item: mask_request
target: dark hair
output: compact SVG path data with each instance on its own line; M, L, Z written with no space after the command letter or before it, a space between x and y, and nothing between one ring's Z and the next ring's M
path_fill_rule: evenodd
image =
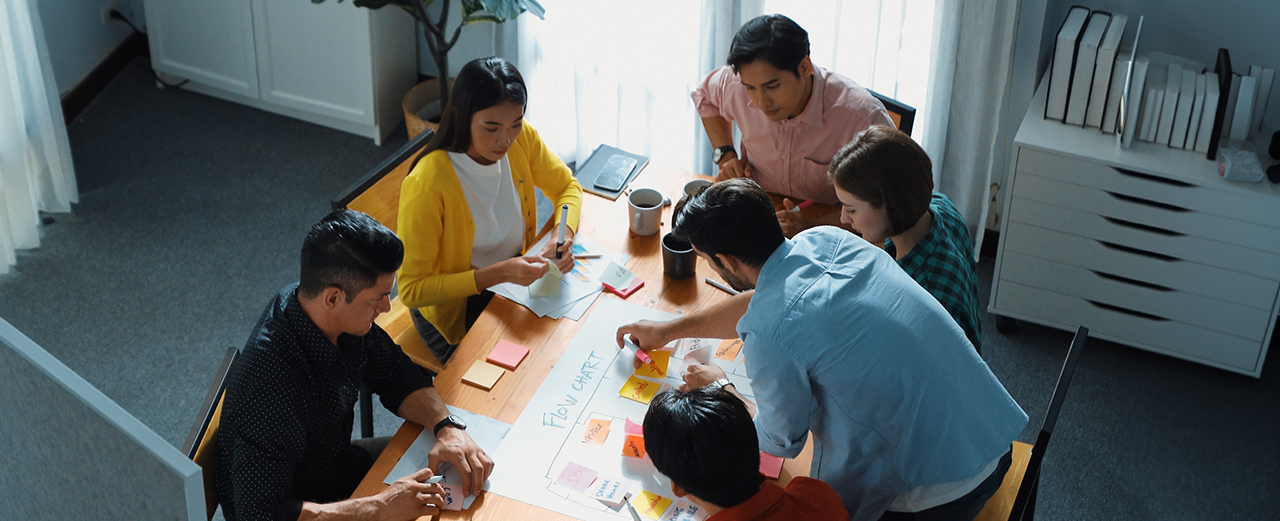
M756 429L748 410L742 401L724 389L704 387L687 392L671 389L661 392L654 397L644 418L643 428L646 450L656 469L690 494L722 508L729 508L745 502L758 492L760 485L758 474L760 459Z
M362 291L375 285L379 276L394 272L400 267L404 253L402 242L393 232L366 214L348 209L340 209L332 212L312 228L306 237L301 252L301 272L298 292L302 297L313 298L328 287L336 287L343 291L349 304Z
M515 66L503 58L493 56L470 61L462 67L453 83L448 103L443 111L439 127L418 158L438 149L460 153L466 152L471 147L471 124L473 116L476 112L508 102L527 106L527 90L524 80Z
M762 59L779 70L790 71L799 78L799 64L811 52L807 32L792 20L780 14L771 14L757 17L745 23L734 36L726 62L737 73L740 67Z
M876 208L884 208L890 223L889 236L898 235L914 226L928 209L931 201L933 185L931 160L919 144L903 132L886 126L877 125L860 132L852 141L837 152L830 163L828 175L835 186Z
M768 193L752 180L745 178L735 178L707 186L691 195L684 196L675 207L672 232L675 237L689 242L701 252L707 255L719 266L723 267L716 255L721 253L734 256L749 267L760 268L785 239Z

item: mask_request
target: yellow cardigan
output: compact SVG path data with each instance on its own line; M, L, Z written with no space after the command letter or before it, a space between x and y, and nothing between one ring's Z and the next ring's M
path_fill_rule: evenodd
M475 227L471 212L449 157L444 150L436 150L425 156L402 182L397 231L405 246L405 258L398 275L399 298L406 306L419 309L423 316L436 327L450 344L459 344L465 333L465 298L479 293L471 264ZM514 185L521 202L525 229L522 253L526 253L536 240L536 217L535 186L554 202L557 209L562 204L569 204L567 225L576 232L582 201L582 189L564 162L548 149L532 126L526 121L522 131L507 153ZM557 210L554 221L559 224L560 214Z

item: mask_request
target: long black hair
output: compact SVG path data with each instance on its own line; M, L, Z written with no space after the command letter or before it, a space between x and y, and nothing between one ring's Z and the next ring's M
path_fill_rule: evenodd
M471 146L471 127L472 117L476 112L511 101L527 108L527 89L522 76L513 64L503 58L492 56L473 60L463 66L453 84L449 101L442 114L440 126L419 155L410 172L423 157L437 149L464 154Z

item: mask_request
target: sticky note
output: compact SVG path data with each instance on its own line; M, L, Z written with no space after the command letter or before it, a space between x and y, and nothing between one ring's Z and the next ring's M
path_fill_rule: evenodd
M712 347L717 342L713 339L693 338L686 338L678 340L672 357L687 360L693 359L705 363L710 363L711 353L716 350Z
M663 497L643 490L631 500L631 503L639 514L654 520L660 520L663 514L672 503L672 500Z
M529 287L530 296L535 297L559 297L561 288L560 279L564 276L555 264L548 262L549 270L545 275L532 283Z
M659 386L657 383L651 382L632 375L626 382L619 393L622 397L633 400L646 405L652 400L653 396L657 393Z
M623 298L629 297L632 294L639 289L644 286L644 280L637 277L635 277L629 286L625 287L625 289L617 289L616 287L605 284L603 287L608 291L618 295Z
M606 267L602 269L599 278L600 282L614 288L628 288L632 283L636 276L633 272L615 262L611 261Z
M732 361L736 359L741 349L743 344L741 339L729 339L721 342L720 346L716 350L716 357L723 360Z
M444 503L442 510L462 511L463 502L464 496L461 485L454 485L446 483L439 483L444 490Z
M517 367L529 352L529 348L504 340L500 340L490 352L487 358L488 362L513 370Z
M505 371L500 367L488 363L482 360L476 360L473 364L463 376L462 380L466 382L477 386L486 390L490 390L496 383Z
M643 425L633 422L629 419L626 419L625 428L625 433L631 435L631 434L643 436Z
M661 519L661 521L702 521L708 517L706 510L699 506L692 503L681 497Z
M778 479L784 462L784 458L773 455L760 451L760 461L759 472L770 479Z
M623 444L622 453L625 456L635 458L643 458L645 454L645 449L642 435L628 434Z
M573 462L569 462L564 469L556 479L554 483L579 493L585 493L596 479L598 472Z
M614 477L601 477L595 481L595 483L590 490L589 495L595 499L614 507L621 506L626 499L627 494L633 486L634 482L630 480Z
M612 421L593 418L594 419L590 419L582 440L584 443L588 443L600 445L604 443L608 436Z
M649 353L650 360L639 367L635 372L636 375L653 378L662 378L666 376L671 355L671 351L653 351Z

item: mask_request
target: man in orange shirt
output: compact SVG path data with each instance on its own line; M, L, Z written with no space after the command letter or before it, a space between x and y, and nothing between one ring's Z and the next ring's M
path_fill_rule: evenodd
M745 403L721 387L708 386L685 392L672 389L660 393L651 401L643 426L646 450L657 470L672 480L672 493L679 497L684 497L710 515L706 521L769 520L803 521L814 520L847 520L849 516L839 495L825 482L805 477L795 477L785 489L759 475L760 460L756 430Z

